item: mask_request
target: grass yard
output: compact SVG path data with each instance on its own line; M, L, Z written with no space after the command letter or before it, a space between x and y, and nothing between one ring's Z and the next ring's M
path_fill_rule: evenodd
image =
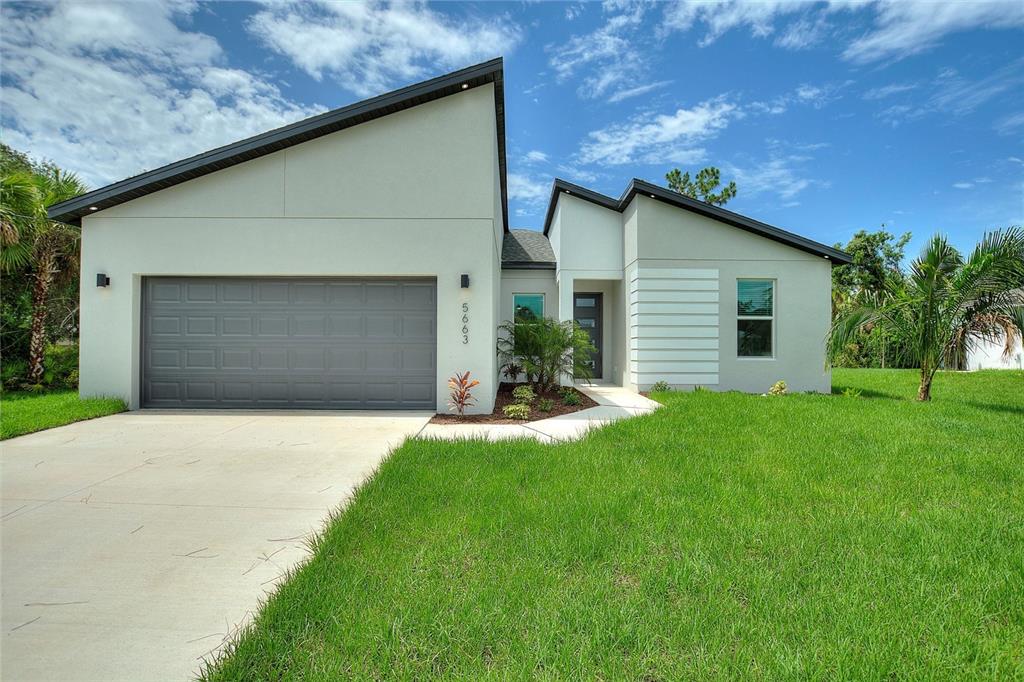
M932 404L915 403L916 375L905 371L835 371L835 389L860 388L862 396L794 395L772 398L739 394L689 393L659 394L668 407L652 415L617 423L573 444L408 442L392 456L318 541L313 559L277 592L233 650L206 674L215 680L376 678L551 679L828 678L881 679L1021 678L1024 674L1024 372L939 374Z
M57 391L40 394L32 393L3 393L0 397L0 441L26 434L71 423L124 411L126 407L122 400L107 398L80 399L76 391Z

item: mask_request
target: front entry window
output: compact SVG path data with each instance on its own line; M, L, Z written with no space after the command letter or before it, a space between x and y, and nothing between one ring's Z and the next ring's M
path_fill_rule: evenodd
M514 321L533 321L544 317L544 294L514 294L513 301Z

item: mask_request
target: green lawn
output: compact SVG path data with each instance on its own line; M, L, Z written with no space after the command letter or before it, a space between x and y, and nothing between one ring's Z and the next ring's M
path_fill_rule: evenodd
M80 399L76 391L56 391L41 394L29 393L3 393L0 397L0 441L5 439L75 422L120 412L126 409L124 402L118 399L101 398L89 399Z
M664 393L665 410L600 430L578 443L549 448L532 442L481 443L408 442L392 456L318 541L314 558L279 590L230 654L206 674L221 680L374 678L553 679L824 678L884 679L1019 678L1024 677L1024 372L939 374L931 405L912 402L917 380L912 372L860 370L834 372L835 388L858 387L863 397L797 395L774 398L738 394Z

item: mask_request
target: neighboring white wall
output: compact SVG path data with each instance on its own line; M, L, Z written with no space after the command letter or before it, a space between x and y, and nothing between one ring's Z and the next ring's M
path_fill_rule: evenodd
M1019 338L1012 352L1007 357L1003 353L1005 341L1001 341L997 343L989 342L978 344L967 353L967 370L993 369L1024 369L1024 349Z
M437 278L437 409L445 410L447 378L456 371L471 370L481 381L476 412L490 412L496 388L495 338L501 228L495 182L496 157L493 85L486 85L323 137L93 214L82 220L81 394L124 397L134 409L139 403L140 312L141 278L146 275L349 276L424 276ZM470 344L463 344L462 302L469 303ZM97 271L111 276L111 287L100 290L93 285ZM471 288L460 289L459 274L470 274Z
M717 270L717 313L704 309L710 301L664 301L660 319L649 318L658 304L651 297L636 296L630 302L630 317L642 324L633 326L632 336L637 347L652 344L653 331L642 329L648 322L675 339L698 339L696 334L679 335L671 331L693 327L710 336L717 322L718 334L717 384L708 384L717 389L764 392L777 380L784 379L792 391L831 391L831 377L825 363L824 341L830 321L831 264L828 260L655 200L638 196L624 218L635 222L637 261L625 264L631 283L639 272L640 290L692 292L698 291L689 285L665 288L643 284L649 279L668 281L673 278L652 278L656 274L674 270L675 280L696 281ZM775 331L773 341L775 357L766 359L738 358L736 344L736 281L742 278L762 278L776 280ZM637 366L631 357L631 374L642 391L659 372L674 374L677 365L660 365L663 360L651 356L647 366ZM714 374L712 361L692 354L702 348L678 348L693 356L690 367L702 366L702 372ZM631 227L627 225L625 251L630 252ZM680 380L679 386L691 386L705 382Z

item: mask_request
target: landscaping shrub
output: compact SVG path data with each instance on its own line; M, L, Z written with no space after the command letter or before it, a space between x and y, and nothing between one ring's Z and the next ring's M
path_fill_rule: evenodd
M785 381L779 380L773 384L769 390L769 395L776 396L785 395L787 392L787 385Z
M509 373L511 365L520 367L528 382L536 385L542 390L547 390L555 386L563 376L575 379L588 379L593 376L589 361L596 349L586 331L572 321L559 322L550 318L541 318L530 321L506 322L500 326L497 352L505 372Z
M517 403L515 403L504 406L502 410L505 416L512 419L523 420L529 419L530 415L530 410L529 405Z
M666 392L671 390L671 387L666 380L659 380L651 386L650 392Z
M478 380L470 380L470 372L468 371L463 374L457 373L448 380L448 387L451 391L448 403L449 409L456 412L459 416L463 416L466 408L471 405L475 404L475 399L470 390L480 384Z
M581 405L582 401L578 393L573 388L565 388L562 393L562 401L565 406L576 406Z
M513 389L512 394L514 401L519 404L531 405L537 396L530 385L520 385Z
M77 344L50 344L45 351L44 371L41 381L29 387L28 381L29 367L27 359L5 357L0 370L0 383L7 389L29 388L34 391L63 388L74 389L78 386L78 372L79 348Z
M548 413L554 409L555 405L555 400L548 398L541 398L538 402L538 409L543 412Z

